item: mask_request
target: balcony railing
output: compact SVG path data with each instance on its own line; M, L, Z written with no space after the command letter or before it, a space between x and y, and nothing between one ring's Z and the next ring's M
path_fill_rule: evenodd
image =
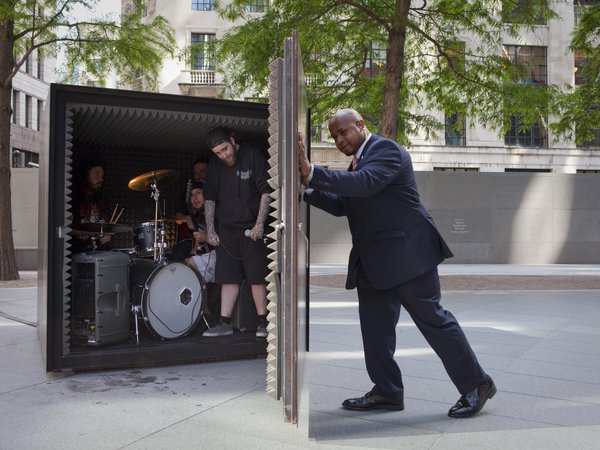
M212 70L187 70L182 72L181 79L180 83L188 84L205 85L210 85L217 84L216 75L216 71Z

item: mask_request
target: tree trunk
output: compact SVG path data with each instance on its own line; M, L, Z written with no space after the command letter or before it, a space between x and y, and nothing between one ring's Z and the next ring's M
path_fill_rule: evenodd
M15 280L19 278L14 247L12 224L11 193L11 155L10 146L12 78L14 40L13 31L14 25L12 21L0 22L0 280Z
M406 26L410 5L410 0L396 0L395 12L392 22L392 28L388 37L388 51L381 117L381 125L380 134L385 137L395 140L397 138L399 102L405 67L404 61L405 53Z

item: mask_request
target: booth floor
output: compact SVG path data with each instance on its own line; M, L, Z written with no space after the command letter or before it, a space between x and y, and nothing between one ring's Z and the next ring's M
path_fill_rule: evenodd
M446 290L441 303L457 316L486 371L493 377L499 391L477 417L461 420L448 418L446 412L458 397L441 364L405 313L398 324L397 358L404 375L406 409L401 412L353 412L340 409L344 398L363 395L371 386L364 367L355 293L333 286L311 285L310 349L302 375L309 394L302 397L299 426L285 423L282 403L265 394L265 359L257 359L95 372L46 374L36 330L36 289L32 287L0 287L0 449L231 449L344 448L481 449L597 449L600 433L600 289L495 290ZM600 266L489 266L441 265L440 274L523 277L527 275L600 277ZM312 267L314 276L342 274L344 267Z

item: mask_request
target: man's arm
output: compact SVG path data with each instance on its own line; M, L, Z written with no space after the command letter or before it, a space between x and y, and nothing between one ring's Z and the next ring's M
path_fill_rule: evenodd
M321 191L329 192L346 197L369 197L376 194L388 186L399 174L402 169L402 155L400 147L390 141L380 141L372 146L362 161L359 169L352 172L328 169L314 165L310 187Z
M259 209L255 226L251 229L251 239L255 241L263 238L264 234L264 224L267 219L270 205L270 195L267 193L263 193L261 197Z
M215 202L211 200L206 200L204 205L206 226L207 226L207 241L210 245L215 246L219 246L220 240L217 234L214 226L215 208Z

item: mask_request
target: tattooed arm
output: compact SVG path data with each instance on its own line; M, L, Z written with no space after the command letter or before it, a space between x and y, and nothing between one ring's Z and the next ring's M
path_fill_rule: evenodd
M211 200L207 200L204 205L206 226L207 226L207 241L210 245L214 246L218 246L220 242L219 236L217 234L214 226L215 210L215 202Z
M255 225L251 231L251 239L255 241L264 237L264 225L267 219L269 211L270 203L270 196L267 192L261 196L259 211Z

